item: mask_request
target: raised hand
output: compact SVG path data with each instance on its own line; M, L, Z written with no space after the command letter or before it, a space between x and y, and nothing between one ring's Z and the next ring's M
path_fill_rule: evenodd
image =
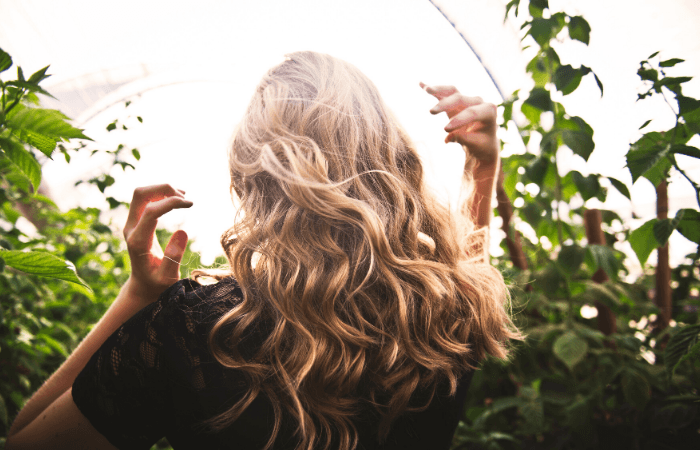
M134 193L124 233L132 267L132 271L129 282L141 301L149 302L155 301L162 291L180 279L180 263L189 237L182 229L175 232L163 252L155 235L158 218L174 209L191 207L194 203L184 199L184 191L175 189L167 184L136 188Z
M450 120L444 129L448 133L444 142L457 142L465 146L467 151L483 165L494 164L498 161L500 147L496 132L498 128L497 121L497 107L493 104L484 102L480 97L469 97L462 94L453 86L430 86L420 83L420 87L440 101L429 111L433 114L445 112Z

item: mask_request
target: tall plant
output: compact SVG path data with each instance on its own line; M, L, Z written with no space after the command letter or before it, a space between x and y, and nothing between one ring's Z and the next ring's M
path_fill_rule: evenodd
M455 440L454 448L686 448L687 442L698 442L697 430L700 426L697 388L700 383L696 325L680 325L664 332L672 337L664 349L658 344L663 338L650 319L662 310L650 300L651 287L648 276L630 284L624 281L626 255L611 245L630 230L612 231L611 223L621 218L613 211L587 209L584 202L593 198L605 201L608 185L630 198L629 188L619 180L594 173L585 173L585 164L595 147L592 129L583 118L568 114L563 104L554 100L573 93L585 77L593 78L603 95L603 84L590 67L561 63L555 43L576 40L588 45L592 28L583 17L551 10L547 0L511 0L506 8L524 21L521 34L536 53L526 67L535 85L528 92L518 91L504 105L504 127L517 113L520 132L528 151L504 158L502 184L498 190L499 210L508 238L502 244L509 260L498 261L505 273L519 287L513 291L516 319L529 337L515 352L509 365L487 360L475 376L464 417ZM667 146L641 154L634 144L627 160L635 180L644 173L650 175L659 164L673 165L673 153L691 154L686 142L697 130L688 125L697 107L686 99L682 114L678 109L676 138L666 135ZM673 272L679 288L689 292L697 286L697 253L690 268ZM693 236L698 228L682 219L658 219L649 226L672 228ZM685 308L674 316L691 324L697 324L698 296L678 302ZM563 171L562 160L572 154L581 159L580 170ZM657 87L682 85L683 79L663 82ZM597 318L581 314L582 309L597 311ZM528 231L529 238L520 237L521 230ZM646 170L629 163L630 157ZM693 218L697 210L683 211Z

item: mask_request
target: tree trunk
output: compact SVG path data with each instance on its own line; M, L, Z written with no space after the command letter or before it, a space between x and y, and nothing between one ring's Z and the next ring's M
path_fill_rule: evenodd
M584 221L587 239L589 244L606 245L603 231L601 227L602 220L602 216L600 211L596 209L592 209L584 211ZM606 305L596 300L594 305L598 311L597 322L599 331L606 335L610 335L616 332L616 317L610 308ZM597 283L601 284L609 280L608 274L600 267L592 276L592 280Z

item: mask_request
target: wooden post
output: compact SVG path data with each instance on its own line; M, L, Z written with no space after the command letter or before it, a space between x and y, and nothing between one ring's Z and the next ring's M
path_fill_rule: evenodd
M664 246L657 249L658 257L656 271L656 275L655 296L654 300L659 309L659 315L655 323L655 328L659 331L663 330L669 325L671 318L671 302L672 296L670 283L671 279L671 272L669 262L669 247L668 242ZM667 182L665 178L656 188L657 200L657 220L668 219L668 201Z
M600 210L594 209L584 211L584 222L587 239L589 244L605 245L605 240L601 225L602 221L602 216ZM595 306L598 311L597 322L599 331L606 335L610 335L616 332L616 317L610 308L606 305L598 301L595 301ZM600 267L592 276L592 280L598 283L603 283L609 280L608 274Z

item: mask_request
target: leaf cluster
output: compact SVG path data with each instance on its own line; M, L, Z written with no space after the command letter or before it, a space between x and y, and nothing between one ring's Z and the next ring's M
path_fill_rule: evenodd
M591 242L585 226L589 200L605 201L611 187L631 201L630 189L622 181L587 170L586 163L596 147L593 130L583 118L568 114L559 101L577 90L588 77L603 95L603 83L590 67L562 64L557 51L573 41L588 46L592 30L585 18L551 10L547 0L510 0L506 13L526 17L521 30L523 42L534 47L534 56L526 68L534 83L529 92L518 90L502 104L505 127L516 122L527 152L503 158L503 188L514 209L507 232L511 239L501 243L505 256L494 260L512 287L512 299L517 325L529 337L515 347L510 362L487 359L475 374L453 448L502 449L687 448L689 442L700 445L696 430L700 428L700 372L698 316L700 305L700 263L696 252L687 263L672 269L673 317L676 322L662 332L655 323L659 310L652 300L655 286L654 272L650 269L631 282L626 262L630 256L617 249L628 241L643 264L652 250L665 243L674 231L698 243L700 213L692 208L681 209L674 218L650 221L632 232L616 212L601 210L603 242ZM663 132L649 132L631 146L626 160L632 177L659 181L672 167L694 183L683 171L676 156L700 157L700 152L687 143L697 133L700 102L683 94L682 87L690 77L669 77L666 72L683 61L674 59L655 62L656 54L641 63L639 74L646 86L640 97L665 96L676 118L675 127ZM525 256L526 269L508 260L510 246L519 241ZM563 157L580 159L575 170L565 172L559 167ZM613 332L604 335L601 314L608 310Z

